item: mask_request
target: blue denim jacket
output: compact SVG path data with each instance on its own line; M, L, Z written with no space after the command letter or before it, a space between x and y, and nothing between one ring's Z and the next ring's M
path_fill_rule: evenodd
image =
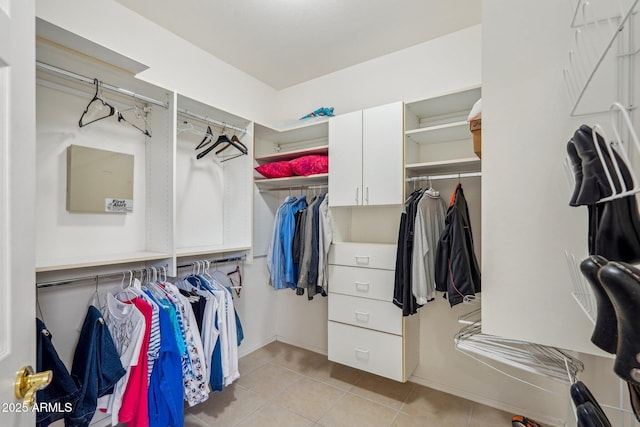
M74 405L77 401L79 396L79 391L77 386L71 377L66 367L60 359L53 345L51 333L47 330L45 325L40 319L36 319L37 341L37 362L36 367L38 372L51 370L53 374L52 382L44 389L36 392L36 400L40 403L44 402L56 405L63 411L66 403ZM38 411L36 417L36 423L37 427L46 427L51 423L64 417L64 412L56 412Z
M71 374L80 385L80 398L73 412L65 416L65 427L73 427L88 426L95 413L98 398L111 393L116 383L126 372L121 363L119 355L112 338L99 310L93 306L89 306L75 351Z

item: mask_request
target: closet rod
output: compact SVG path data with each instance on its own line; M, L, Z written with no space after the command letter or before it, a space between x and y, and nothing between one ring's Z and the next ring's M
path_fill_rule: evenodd
M100 81L100 86L105 89L134 98L134 99L142 101L165 108L169 108L168 102L164 102L139 94L133 92L126 89L111 85ZM93 85L94 83L94 79L44 63L40 61L36 61L37 68L53 72L54 73L81 81Z
M120 272L108 273L96 275L79 277L45 282L36 282L36 289L68 285L73 284L77 284L83 282L90 282L94 284L98 280L111 278L113 279L118 278L122 278L126 274L130 272L137 273L141 273L146 271L146 269L137 269L133 270L125 270Z
M216 264L227 263L237 261L242 262L246 261L247 257L245 253L244 255L240 256L218 259L209 260L207 261L211 264ZM192 268L194 267L194 263L201 262L203 261L201 260L196 260L191 263L187 264L180 265L176 267L177 269Z
M412 182L430 180L454 179L457 178L482 177L482 172L471 172L469 173L461 173L441 175L426 176L422 176L407 178L405 182Z
M186 109L178 108L177 110L180 115L186 116L224 129L232 129L242 133L246 133L246 129L239 128L211 118L194 113Z
M327 183L323 185L305 185L301 186L289 187L273 188L261 189L260 192L285 191L298 190L304 190L308 189L312 190L319 189L324 189L328 188L328 187Z

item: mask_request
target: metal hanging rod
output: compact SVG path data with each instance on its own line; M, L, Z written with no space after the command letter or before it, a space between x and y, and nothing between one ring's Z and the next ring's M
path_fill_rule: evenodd
M322 185L307 185L291 187L271 188L269 188L261 189L260 192L284 191L301 190L309 190L324 189L328 188L328 184L324 184Z
M133 92L110 84L99 81L100 87L104 89L134 98L134 99L165 108L169 108L168 102L161 101L139 94ZM45 70L89 84L94 85L94 79L66 70L38 61L36 61L37 68Z
M246 261L247 256L245 254L241 256L231 257L220 259L207 260L208 263L213 264L217 264L233 262L238 261L238 262L242 262ZM180 265L176 267L178 269L191 268L193 267L195 263L200 262L198 261L194 261L194 262L187 264ZM202 262L202 260L199 261Z
M226 129L230 129L235 130L242 133L246 133L246 129L243 129L235 126L229 125L223 122L204 116L194 113L186 109L178 108L177 110L180 115L186 116L221 128Z
M441 175L425 176L411 177L406 179L406 182L411 182L431 180L437 180L462 178L479 177L483 176L481 172L471 172L467 173L461 173Z
M122 278L126 274L130 272L135 273L142 273L146 271L146 269L137 269L133 270L124 270L119 272L107 273L103 274L79 277L59 280L54 281L40 282L36 282L36 289L45 288L68 285L73 284L78 284L84 282L89 282L93 284L100 280L105 279L109 279Z

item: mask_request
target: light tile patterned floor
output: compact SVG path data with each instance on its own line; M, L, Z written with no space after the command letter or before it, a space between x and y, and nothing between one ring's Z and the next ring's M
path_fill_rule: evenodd
M511 426L511 414L471 402L467 400L411 383L400 383L330 362L325 356L279 342L274 342L240 359L241 378L233 385L222 392L212 394L208 401L187 411L185 427L217 426L224 427L269 427L273 426L280 427L391 427L490 427Z

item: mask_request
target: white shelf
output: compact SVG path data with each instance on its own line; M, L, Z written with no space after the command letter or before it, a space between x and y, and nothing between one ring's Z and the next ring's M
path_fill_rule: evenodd
M474 157L467 158L461 158L427 162L407 164L405 168L410 171L427 169L432 168L448 166L462 166L471 164L476 165L479 167L481 163L481 159Z
M328 119L321 120L309 123L305 123L294 127L278 129L275 129L256 123L254 131L257 138L277 144L281 144L298 143L304 141L324 139L328 138Z
M406 131L405 134L408 139L419 144L432 144L472 139L472 135L470 131L468 122L464 121L457 121L455 122Z
M418 118L435 118L439 116L449 115L456 113L464 112L468 113L474 104L481 96L481 88L478 87L444 95L414 102L406 103L406 112Z
M306 185L326 185L328 182L328 174L316 174L318 175L302 176L298 176L283 178L275 178L271 179L265 178L262 179L258 178L254 179L255 184L262 188L283 188Z
M36 272L42 272L71 269L119 264L159 260L164 259L171 258L172 254L154 252L139 251L141 252L121 253L109 255L94 255L85 257L79 256L75 256L66 258L50 259L45 259L37 260L36 265Z
M329 149L328 145L324 145L315 147L276 153L275 154L258 157L255 158L256 161L262 163L278 161L286 161L294 159L302 156L318 154L327 155Z
M202 246L192 247L178 248L176 254L178 257L197 256L211 254L217 254L222 253L243 251L247 251L251 249L251 245L231 246L226 246L221 244L219 245Z

